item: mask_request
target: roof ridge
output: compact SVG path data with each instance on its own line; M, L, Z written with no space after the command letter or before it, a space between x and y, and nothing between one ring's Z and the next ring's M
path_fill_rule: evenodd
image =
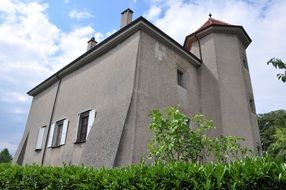
M223 25L232 26L232 24L227 23L221 20L215 19L210 17L198 30L195 31L199 31L211 25Z

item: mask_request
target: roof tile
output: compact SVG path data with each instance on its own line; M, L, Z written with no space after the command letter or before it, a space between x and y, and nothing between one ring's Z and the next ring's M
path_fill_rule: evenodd
M229 24L220 20L214 19L210 17L197 31L203 30L204 29L211 25L218 25L227 26L231 26L231 24Z

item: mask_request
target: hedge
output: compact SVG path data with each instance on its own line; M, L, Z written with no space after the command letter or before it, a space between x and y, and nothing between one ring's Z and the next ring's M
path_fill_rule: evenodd
M79 166L49 167L43 167L35 165L27 166L21 166L9 164L0 164L0 189L14 190L17 189L82 189L171 189L260 189L286 189L286 164L280 161L274 161L269 158L246 158L246 159L227 164L210 163L205 165L185 163L179 162L167 164L146 165L142 164L121 168L107 169L103 168L99 169L89 167Z

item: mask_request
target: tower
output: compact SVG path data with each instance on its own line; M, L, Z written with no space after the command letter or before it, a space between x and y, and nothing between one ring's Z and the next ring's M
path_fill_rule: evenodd
M184 47L202 60L202 65L199 70L201 105L201 112L207 117L214 120L216 128L210 135L232 135L245 138L244 144L256 152L259 151L260 140L252 88L246 54L246 49L251 42L250 38L242 26L232 25L219 20L213 19L210 13L210 18L195 32L187 36L184 43Z

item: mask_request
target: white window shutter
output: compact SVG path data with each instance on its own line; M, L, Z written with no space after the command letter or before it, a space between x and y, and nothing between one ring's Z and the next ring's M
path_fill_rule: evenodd
M42 144L44 135L45 127L41 127L39 130L36 144L36 150L41 150L42 148Z
M64 145L66 140L67 131L68 127L68 119L65 119L63 122L63 127L61 136L61 140L60 145Z
M96 112L95 110L91 110L89 113L88 123L87 130L87 135L86 135L88 138L88 135L91 129L95 118Z
M80 120L80 114L78 114L78 117L77 126L76 126L74 134L75 134L74 138L74 142L77 142L77 137L79 128Z
M52 147L53 136L54 134L55 124L52 124L50 130L48 142L48 147Z

